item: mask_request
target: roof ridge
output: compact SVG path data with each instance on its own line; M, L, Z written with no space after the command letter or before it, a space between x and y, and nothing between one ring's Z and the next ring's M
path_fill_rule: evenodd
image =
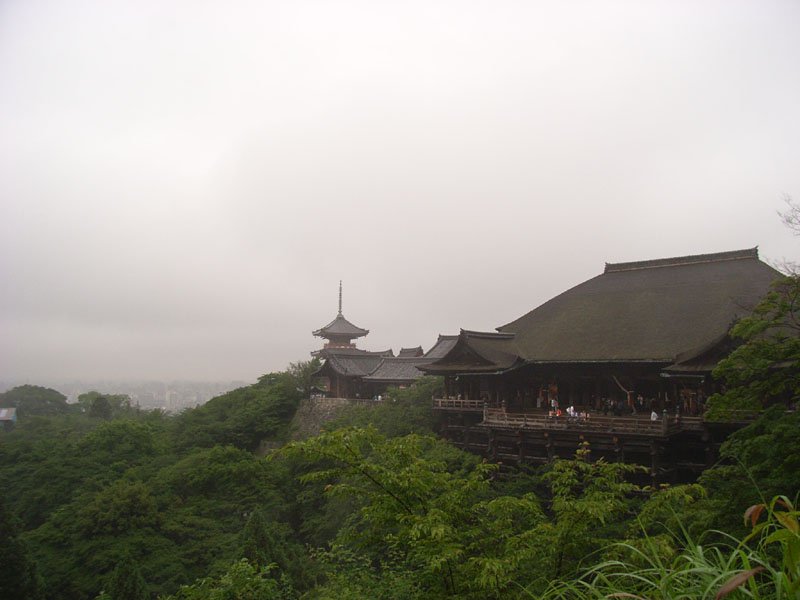
M477 331L473 330L461 329L461 334L466 335L471 337L491 339L511 339L515 337L515 333L505 332L501 332Z
M654 268L677 266L728 261L746 259L759 259L757 246L753 248L731 251L665 258L641 261L614 263L605 263L605 268L604 273L609 273Z

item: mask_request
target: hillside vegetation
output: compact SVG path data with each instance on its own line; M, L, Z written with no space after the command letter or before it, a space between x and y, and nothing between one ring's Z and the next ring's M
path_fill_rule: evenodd
M75 600L102 598L246 599L437 598L712 598L728 590L729 597L797 598L800 578L800 532L795 497L800 487L800 417L777 406L730 439L723 448L723 463L705 473L698 484L657 490L641 489L628 482L634 466L591 461L591 447L576 448L575 460L557 460L541 470L508 472L435 438L429 400L441 382L430 378L407 390L391 390L386 404L345 409L318 437L290 443L290 422L307 386L295 364L289 372L267 374L254 385L235 390L176 416L134 409L124 399L93 394L77 407L61 402L52 391L31 386L2 395L15 399L21 417L15 431L0 435L0 562L12 576L0 579L0 597ZM259 459L256 451L265 440L278 449Z

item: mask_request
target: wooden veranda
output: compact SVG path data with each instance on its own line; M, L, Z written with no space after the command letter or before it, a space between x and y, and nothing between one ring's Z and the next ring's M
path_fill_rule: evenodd
M502 406L491 406L483 401L454 399L433 399L433 409L440 417L440 434L461 448L497 462L511 464L542 464L557 458L573 458L580 444L588 443L593 458L644 465L648 470L652 483L690 481L717 461L719 446L731 432L744 426L747 422L729 423L706 422L702 417L686 417L662 414L653 422L649 415L623 416L590 415L581 417L549 416L547 411L525 412L509 412Z

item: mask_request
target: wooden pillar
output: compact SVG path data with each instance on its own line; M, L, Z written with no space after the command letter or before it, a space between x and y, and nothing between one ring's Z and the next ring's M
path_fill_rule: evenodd
M661 454L659 446L655 440L651 440L651 446L650 450L651 460L651 482L654 488L658 485L658 471L660 464L660 454Z
M600 403L600 401L603 396L601 385L601 380L599 376L594 376L594 389L595 405L591 407L592 411L598 410L602 410L602 406Z
M613 446L614 457L614 461L619 463L624 462L624 449L622 441L616 435L613 438L614 448Z
M555 459L555 453L553 444L549 433L545 431L544 435L545 441L545 447L547 454L549 460L551 461Z

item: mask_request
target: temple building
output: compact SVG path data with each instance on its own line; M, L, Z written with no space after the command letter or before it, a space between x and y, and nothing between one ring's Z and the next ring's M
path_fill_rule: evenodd
M736 320L748 314L767 292L779 273L759 259L757 248L746 250L605 265L603 273L559 295L517 319L488 332L462 330L445 354L419 368L426 373L445 376L446 398L480 400L518 412L557 405L592 411L607 410L609 404L629 409L684 410L694 415L702 411L704 400L718 389L710 371L735 347L728 334Z
M417 367L432 362L435 358L425 354L421 346L400 349L399 356L395 357L391 349L380 351L369 351L357 348L354 340L367 336L369 330L358 327L347 320L342 314L342 287L340 281L338 314L330 323L311 333L326 340L322 349L312 352L313 356L318 357L324 362L316 374L325 384L328 396L342 398L371 398L382 394L390 386L407 387L425 374ZM440 339L431 351L437 349L443 341L440 335Z
M356 346L353 340L367 335L369 330L358 327L349 322L343 315L342 310L342 284L340 280L339 291L339 305L338 313L334 319L324 327L312 332L313 336L324 338L326 341L322 350L311 354L318 355L326 350L355 349Z

